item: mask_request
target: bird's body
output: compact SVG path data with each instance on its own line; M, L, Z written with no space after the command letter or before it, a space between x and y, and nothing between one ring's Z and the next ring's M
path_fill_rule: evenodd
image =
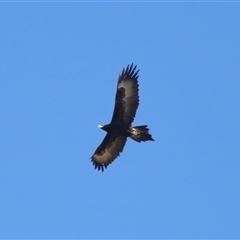
M139 103L138 74L139 70L135 71L137 66L133 67L133 64L132 64L125 67L119 77L118 82L117 91L115 99L115 105L113 115L110 124L100 125L98 126L108 133L91 158L95 168L102 171L119 156L120 152L122 152L126 142L127 138L129 137L138 142L145 141L154 141L146 125L139 126L135 127L130 127L134 119Z

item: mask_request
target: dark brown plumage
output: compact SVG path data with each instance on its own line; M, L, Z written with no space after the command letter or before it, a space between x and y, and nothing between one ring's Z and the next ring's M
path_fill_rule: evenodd
M139 70L136 71L137 66L133 66L132 64L125 67L120 75L119 74L117 89L115 100L115 105L112 118L110 124L104 125L99 125L99 127L106 131L107 134L102 142L96 150L91 159L96 169L104 171L104 167L105 168L116 159L123 150L128 136L129 137L138 142L145 141L154 141L148 129L147 125L145 125L134 127L130 127L135 117L136 113L139 103L138 74Z

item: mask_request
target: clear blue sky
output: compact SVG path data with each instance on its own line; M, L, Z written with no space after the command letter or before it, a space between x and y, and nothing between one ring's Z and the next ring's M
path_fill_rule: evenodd
M0 3L0 10L0 105L1 150L0 155L0 238L240 238L240 37L240 3L127 3ZM140 68L140 105L133 125L147 124L156 142L137 143L129 139L121 156L103 172L95 171L89 159L106 134L96 127L100 124L111 122L117 79L123 67L133 62Z

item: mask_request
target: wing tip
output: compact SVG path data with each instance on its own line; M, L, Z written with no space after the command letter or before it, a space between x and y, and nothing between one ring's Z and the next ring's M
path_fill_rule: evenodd
M119 79L121 78L125 79L126 78L131 78L138 79L139 75L138 74L140 70L138 69L139 70L135 70L137 69L137 65L134 65L134 63L130 63L132 64L129 64L125 67L123 68L122 72L119 77Z
M93 164L94 168L95 169L99 171L100 171L104 172L104 168L105 170L109 164L107 164L99 163L94 160L94 156L93 156L90 158Z

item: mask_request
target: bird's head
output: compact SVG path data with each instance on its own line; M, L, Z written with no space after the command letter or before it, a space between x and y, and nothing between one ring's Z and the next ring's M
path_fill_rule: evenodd
M102 129L105 125L104 124L100 124L101 125L97 125L99 126L97 127Z
M98 129L99 128L107 132L108 132L110 128L110 124L100 124L102 125L98 125Z

